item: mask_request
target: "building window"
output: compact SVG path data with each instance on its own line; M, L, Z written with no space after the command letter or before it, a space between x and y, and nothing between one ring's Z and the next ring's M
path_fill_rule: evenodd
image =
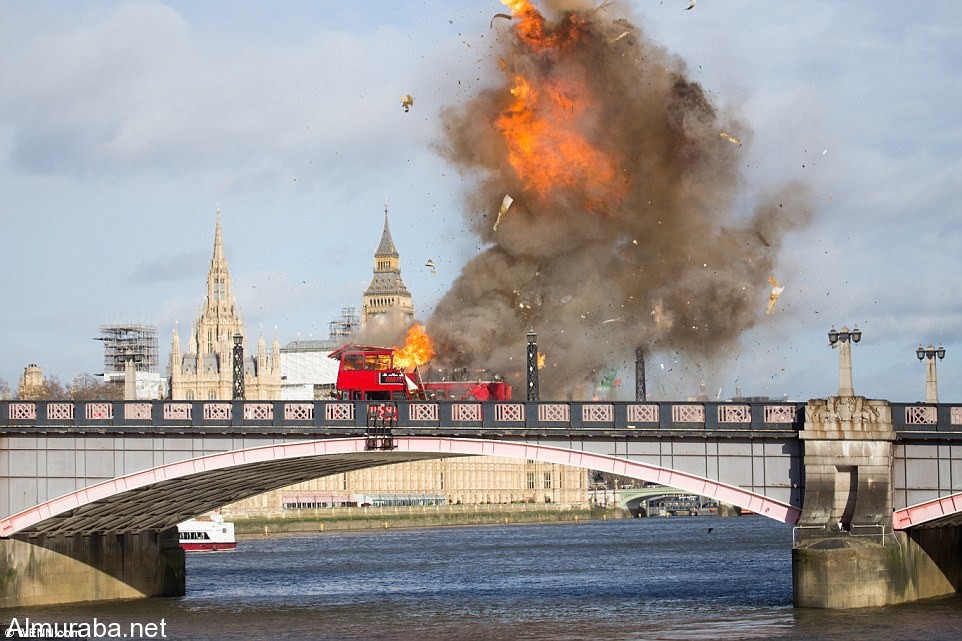
M526 485L527 489L535 489L535 472L528 472L527 474Z
M440 475L439 482L439 489L443 490L444 488L444 472L442 471L438 474Z
M551 489L552 485L552 476L551 472L544 472L543 477L543 489Z

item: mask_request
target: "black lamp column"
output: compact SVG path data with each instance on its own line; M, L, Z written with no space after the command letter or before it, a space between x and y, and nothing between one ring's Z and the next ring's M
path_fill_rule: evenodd
M233 337L233 392L232 396L233 400L245 400L244 380L243 347L243 337L240 333L236 333Z
M647 401L646 384L645 357L645 352L643 347L637 347L635 351L636 359L635 366L636 382L635 401Z
M539 401L538 358L537 336L532 328L527 335L527 401Z

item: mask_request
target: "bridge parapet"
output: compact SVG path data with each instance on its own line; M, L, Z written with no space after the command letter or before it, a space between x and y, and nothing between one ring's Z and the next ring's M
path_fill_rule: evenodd
M891 403L891 412L893 427L900 438L926 435L952 438L953 434L962 438L962 404Z
M283 427L289 428L366 427L371 414L391 412L398 428L456 427L495 429L542 429L615 430L798 431L802 424L804 403L687 403L589 402L341 401L0 401L0 429L42 427L46 428L133 427L175 428Z

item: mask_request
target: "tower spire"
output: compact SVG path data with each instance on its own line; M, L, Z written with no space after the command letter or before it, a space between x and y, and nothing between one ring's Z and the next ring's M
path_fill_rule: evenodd
M216 223L215 232L214 251L213 256L215 261L224 259L223 249L221 226L221 213L219 205L216 210Z
M398 258L399 254L393 241L389 226L387 198L385 199L384 220L384 225L380 242L375 252L375 257L386 256Z

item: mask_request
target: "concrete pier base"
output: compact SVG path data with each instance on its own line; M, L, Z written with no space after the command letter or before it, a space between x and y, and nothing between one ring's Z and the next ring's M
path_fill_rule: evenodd
M161 532L153 531L135 534L102 534L8 539L0 540L0 608L158 596L183 596L185 592L185 555L178 543L176 527Z
M858 538L841 535L815 539L796 546L792 553L794 603L796 607L826 608L837 609L886 606L953 594L962 590L962 527L945 527L887 534L882 544L879 537Z

